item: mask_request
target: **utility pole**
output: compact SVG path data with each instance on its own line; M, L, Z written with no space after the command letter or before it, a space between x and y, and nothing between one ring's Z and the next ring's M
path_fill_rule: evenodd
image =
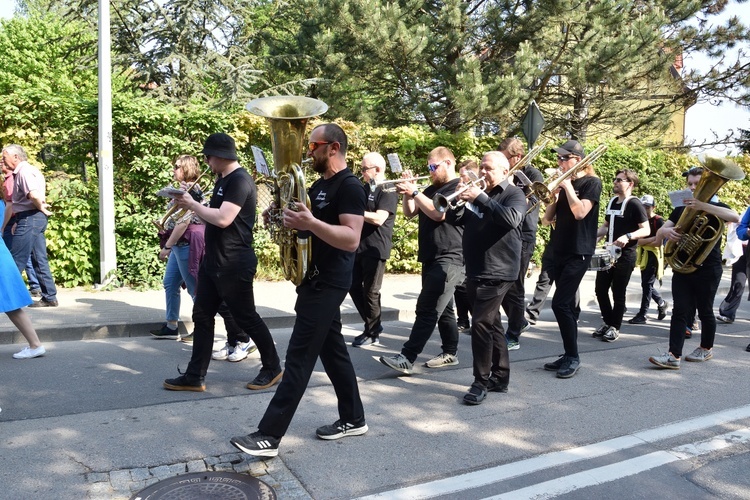
M117 266L116 257L115 223L113 174L111 87L110 21L110 11L109 0L99 0L98 7L98 157L99 191L99 223L100 245L100 286L106 286L115 276Z

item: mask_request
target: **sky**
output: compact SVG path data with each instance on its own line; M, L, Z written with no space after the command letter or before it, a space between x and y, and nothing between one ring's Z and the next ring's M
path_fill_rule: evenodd
M741 108L729 103L699 103L689 109L686 116L686 128L685 135L686 143L699 143L713 140L715 131L717 136L722 137L730 130L735 130L739 127L750 130L750 111L747 107ZM717 24L730 15L736 15L746 23L750 20L750 1L742 4L732 1L727 9L728 13L724 16L716 18L713 22ZM12 0L0 0L0 18L12 18L15 2ZM705 58L699 58L686 56L684 63L686 68L703 67L711 63ZM706 153L718 156L723 156L734 153L731 148L713 148L706 150L694 150L695 153ZM745 48L750 52L750 42Z

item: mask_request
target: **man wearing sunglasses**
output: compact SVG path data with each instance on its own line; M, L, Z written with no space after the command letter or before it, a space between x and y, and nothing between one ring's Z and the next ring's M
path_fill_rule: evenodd
M364 183L367 205L360 243L355 256L351 287L349 293L364 323L363 333L354 338L352 347L360 347L366 344L379 345L379 335L383 330L381 323L381 296L380 291L387 261L392 248L392 236L399 195L394 191L384 191L381 185L373 190L369 184L373 181L385 180L386 161L378 152L370 152L363 156L360 170Z
M647 214L640 200L632 195L632 191L638 184L638 175L631 169L619 169L614 177L612 190L615 195L608 203L604 222L597 231L597 238L606 238L607 248L613 251L618 248L619 254L612 268L596 272L595 292L604 323L593 333L594 338L599 338L607 342L613 342L618 339L626 304L626 289L635 266L637 239L650 236ZM611 288L612 301L609 294Z
M544 218L547 223L556 222L555 235L553 239L554 268L552 272L556 286L556 290L551 304L560 330L565 353L555 361L544 364L544 370L555 371L558 378L572 378L580 367L577 339L578 334L576 292L587 270L595 250L598 225L598 209L602 186L601 180L595 175L592 165L588 165L560 183L555 202L547 206ZM552 149L557 155L558 166L564 173L576 167L586 154L579 141L569 140L559 147Z
M333 440L348 436L359 436L368 431L356 377L341 330L340 307L351 285L352 270L363 227L366 202L362 184L346 166L347 135L337 124L329 123L316 126L310 134L308 156L313 159L312 168L322 176L309 188L311 210L303 203L297 203L296 210L285 208L283 212L284 226L310 233L312 246L312 261L307 275L297 289L296 318L287 350L284 376L258 426L258 430L246 436L238 436L229 440L233 446L253 456L270 457L277 456L280 442L287 430L306 389L316 363L319 357L338 398L339 419L331 425L325 425L317 429L316 434L320 439Z
M429 368L439 368L458 364L457 352L459 336L453 299L456 286L464 280L462 242L463 228L445 223L445 214L434 207L432 199L437 193L448 196L454 193L459 182L455 169L456 163L454 155L448 148L438 147L431 151L428 157L428 168L432 182L422 193L414 183L405 181L396 185L397 191L404 196L402 204L404 215L409 218L419 216L418 243L418 259L422 266L422 289L416 303L416 318L409 336L400 353L394 356L382 356L380 362L402 374L412 374L414 363L434 331L436 324L442 340L442 352L424 364ZM404 172L405 177L414 177L410 172Z

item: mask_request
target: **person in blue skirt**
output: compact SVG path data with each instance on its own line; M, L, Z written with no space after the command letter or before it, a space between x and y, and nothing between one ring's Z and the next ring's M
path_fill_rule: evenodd
M23 308L32 304L32 298L11 255L4 242L0 238L0 310L5 313L30 344L22 350L12 356L17 359L26 359L35 358L43 355L47 352L39 339L29 317ZM0 213L4 211L6 205L0 200Z

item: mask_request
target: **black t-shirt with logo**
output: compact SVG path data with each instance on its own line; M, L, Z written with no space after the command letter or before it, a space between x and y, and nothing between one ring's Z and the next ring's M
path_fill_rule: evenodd
M705 267L710 266L722 266L721 243L722 238L718 237L715 243L707 257L701 265ZM678 207L673 210L668 220L677 225L679 219L686 207L682 206L683 207ZM729 209L729 206L721 202L708 202L712 205Z
M572 181L573 189L580 200L586 199L592 201L592 208L583 220L576 220L570 208L565 190L561 191L557 202L555 215L556 219L554 245L554 252L556 256L569 255L593 255L595 251L598 227L599 201L602 189L602 183L598 177L590 176L585 176Z
M318 219L330 225L340 225L339 215L346 214L364 216L366 204L365 192L359 179L347 168L337 173L329 179L320 178L310 186L309 192L312 214ZM311 246L312 258L311 273L317 272L315 279L335 287L347 289L351 286L352 273L355 253L339 249L330 245L314 235L310 235L312 242Z
M645 209L638 198L632 197L627 201L623 215L616 215L614 222L613 241L626 234L631 233L639 229L639 224L648 220ZM632 240L622 249L623 253L631 253L635 256L635 248L637 244L637 240ZM620 210L622 205L616 198L610 203L610 209L614 211ZM609 242L609 231L612 226L611 216L605 214L605 219L610 225L605 236L605 241Z
M257 267L257 258L253 248L253 229L256 218L256 208L257 192L255 184L250 174L243 168L239 168L217 179L209 206L213 208L218 208L225 202L232 203L241 207L239 212L233 221L224 229L209 223L205 223L205 253L203 264L208 272L241 270L249 269L255 274Z
M380 187L372 191L369 185L364 187L367 198L367 205L366 210L370 212L376 212L379 210L387 211L389 215L383 224L379 226L369 223L365 221L363 226L360 243L357 254L374 257L382 260L386 260L390 257L390 253L392 248L392 237L399 197L395 191L387 192Z
M462 245L463 227L445 223L444 221L436 222L420 210L418 215L419 219L419 229L418 240L419 244L418 261L422 263L427 263L437 260L444 261L458 265L463 265L463 256ZM424 195L432 199L437 192L447 197L454 193L461 179L456 178L439 187L432 185L424 189Z

